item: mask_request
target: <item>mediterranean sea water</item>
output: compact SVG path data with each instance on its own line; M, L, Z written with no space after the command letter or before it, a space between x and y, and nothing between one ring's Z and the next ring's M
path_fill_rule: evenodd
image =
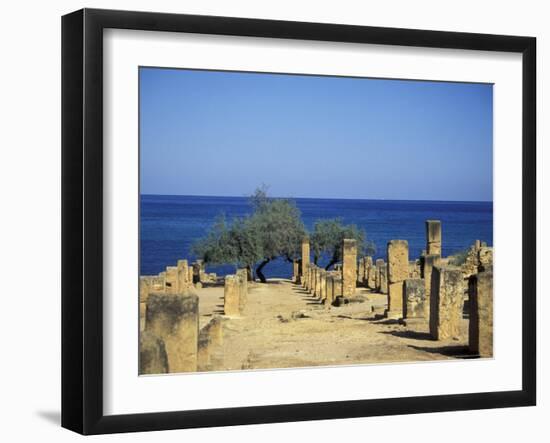
M476 239L493 244L493 202L366 200L340 199L294 198L307 229L311 231L316 220L340 217L345 224L353 223L365 230L368 240L375 242L376 250L375 258L386 258L386 244L391 239L408 239L410 260L418 258L425 246L425 219L436 219L442 221L442 253L446 256L469 247ZM190 249L193 242L207 234L217 215L224 213L227 221L251 213L247 197L183 196L140 195L140 275L152 275L161 272L168 266L174 266L178 259L186 258L193 261ZM266 277L291 277L293 265L282 260L277 260L268 264L263 271ZM219 275L234 273L234 265L207 266L207 272L215 272Z

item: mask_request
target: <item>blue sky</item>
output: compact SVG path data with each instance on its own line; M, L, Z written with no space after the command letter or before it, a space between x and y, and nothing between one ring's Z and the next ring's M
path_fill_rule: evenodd
M141 194L152 194L239 196L248 195L263 182L273 196L299 197L420 200L492 201L493 85L457 83L208 71L140 68L140 152Z

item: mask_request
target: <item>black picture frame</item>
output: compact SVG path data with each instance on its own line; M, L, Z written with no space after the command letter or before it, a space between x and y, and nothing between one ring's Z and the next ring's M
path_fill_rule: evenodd
M343 418L526 406L536 405L536 94L536 38L526 37L371 27L223 17L84 9L64 16L62 20L62 426L83 434L95 434ZM103 30L109 28L308 40L509 52L522 54L523 77L522 118L523 227L522 240L522 390L493 392L299 404L290 404L106 416L103 412L103 302L102 298L103 234L103 97Z

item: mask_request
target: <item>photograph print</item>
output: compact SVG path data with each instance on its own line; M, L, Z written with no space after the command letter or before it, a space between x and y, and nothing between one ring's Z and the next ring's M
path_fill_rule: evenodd
M443 360L493 358L493 84L478 83L141 67L139 73L139 166L140 170L139 219L139 375L417 362Z

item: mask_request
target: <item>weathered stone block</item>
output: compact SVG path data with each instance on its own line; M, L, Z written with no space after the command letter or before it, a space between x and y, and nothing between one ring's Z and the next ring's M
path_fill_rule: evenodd
M423 259L423 272L422 277L424 281L425 287L425 293L426 301L424 304L424 317L429 320L430 316L430 299L432 280L432 275L433 267L440 265L440 256L432 254L433 255L425 255Z
M388 267L388 283L396 283L401 282L408 278L409 262L409 257L408 242L405 240L391 240L387 245Z
M434 340L440 340L452 338L460 339L460 326L463 313L465 285L461 269L457 268L438 266L434 266L432 273L432 279L430 301L430 334Z
M309 270L310 260L310 244L309 239L310 238L306 237L302 240L301 249L302 256L301 259L301 274L303 275Z
M239 290L239 311L242 315L246 306L248 299L248 273L246 269L242 268L237 270L236 275L237 280L238 278Z
M164 343L168 362L168 368L170 373L197 371L198 324L199 313L198 308L198 297L190 293L185 295L179 294L151 293L147 301L145 330L162 339Z
M343 296L350 296L354 295L356 290L357 258L357 245L355 239L343 239L343 265L342 274Z
M228 275L225 277L224 294L224 311L225 315L230 316L240 316L240 295L241 293L240 280L237 276L233 275Z
M152 333L147 331L145 331L140 333L139 346L139 375L169 373L167 354L163 340Z
M387 269L387 264L384 264L380 269L380 287L379 291L384 294L388 293Z
M469 348L471 352L485 358L489 358L493 356L493 273L492 270L473 275L469 280Z
M297 260L293 260L293 275L292 279L294 283L299 283L300 281L300 275L299 264Z
M371 264L368 268L367 285L367 287L371 289L375 289L376 287L376 276L377 270L376 266L375 266Z
M479 265L479 271L482 271L481 272L485 270L493 264L493 249L494 248L485 246L480 248L478 253Z
M339 297L343 296L343 289L342 278L340 277L334 277L333 280L333 287L332 302L333 304L337 297Z
M395 283L389 283L388 288L388 308L386 314L387 318L398 318L402 317L403 311L403 281Z
M427 246L426 250L427 254L434 254L441 255L442 240L441 221L437 220L426 220L426 230Z
M179 291L183 291L189 287L189 282L188 278L189 274L188 269L188 261L184 259L185 260L178 260L177 264L178 282L178 287Z
M325 308L329 308L333 301L334 281L334 276L333 276L329 274L326 278L326 289Z
M417 278L413 279L408 279L404 281L404 287L403 291L404 295L403 306L403 318L424 318L425 312L424 305L426 301L425 286L424 280Z
M146 276L141 276L139 280L139 298L140 302L146 302L148 296L151 291L152 293L152 277Z
M170 294L174 294L178 293L178 284L177 267L173 266L166 267L165 282L166 288L166 292Z

